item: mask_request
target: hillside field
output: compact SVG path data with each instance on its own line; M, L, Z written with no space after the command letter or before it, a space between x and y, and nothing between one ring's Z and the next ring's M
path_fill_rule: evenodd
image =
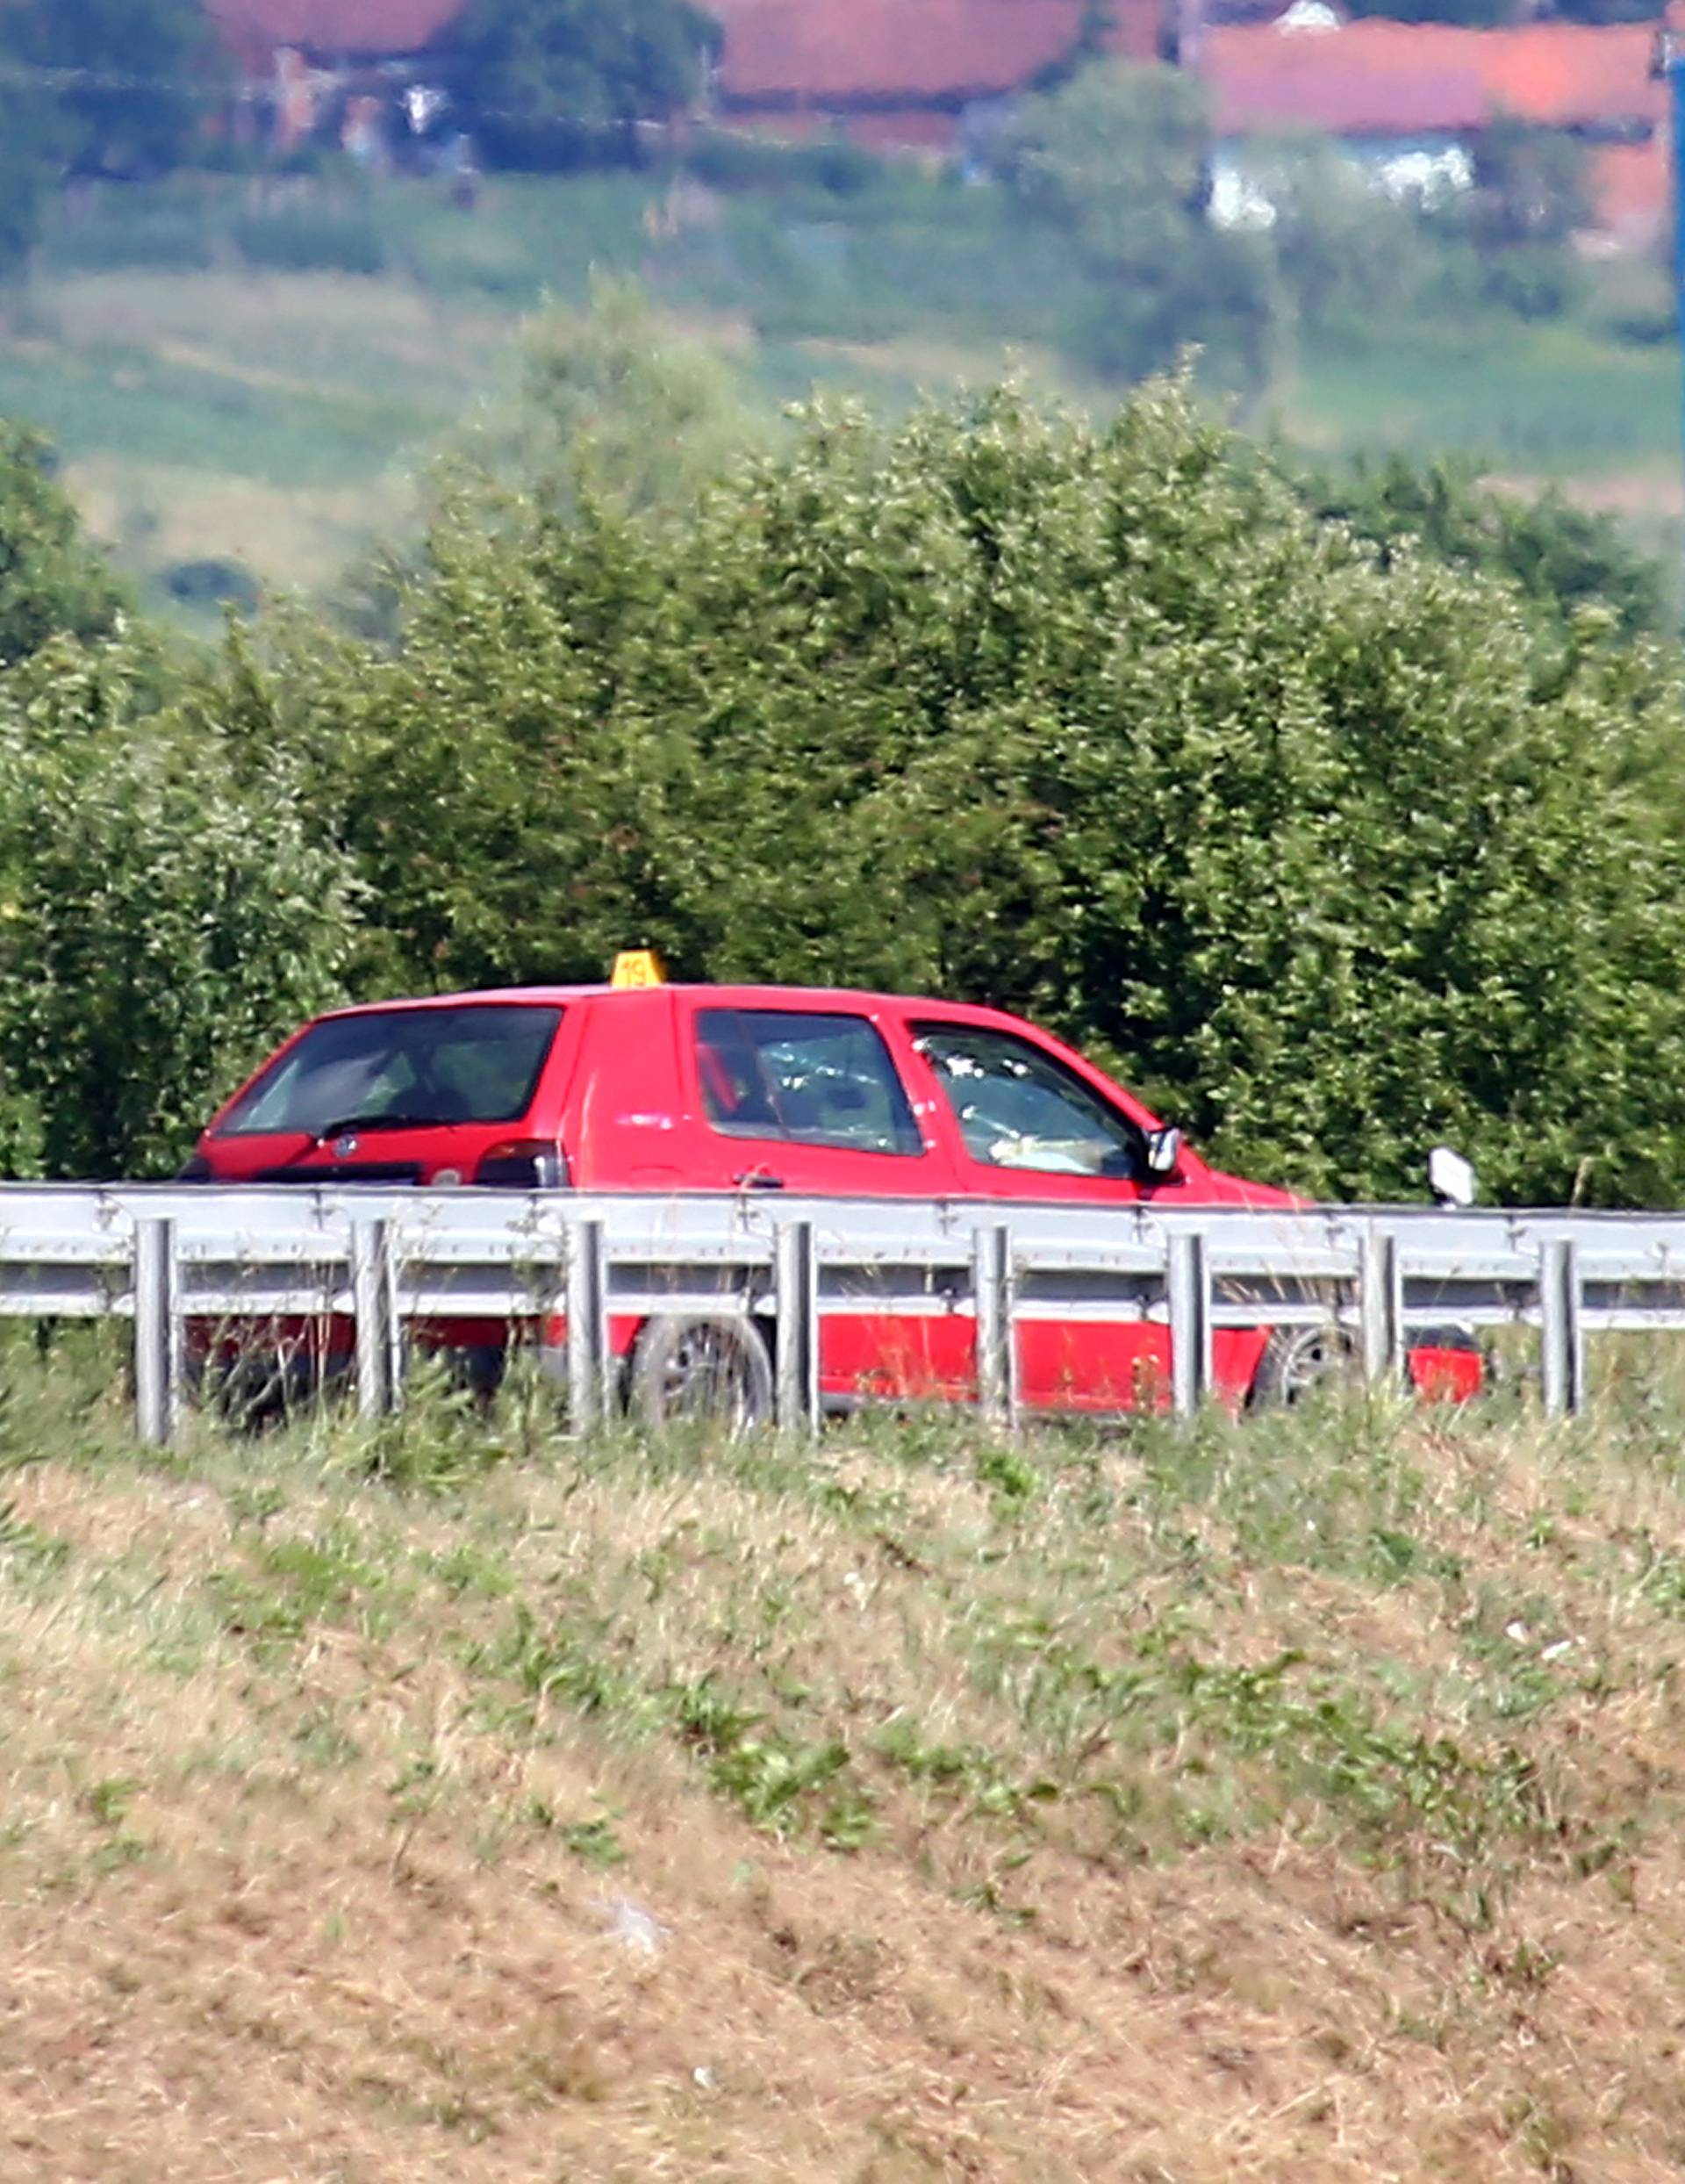
M117 1361L93 1345L51 1355L11 1344L0 1364L0 1658L8 1730L0 1754L0 2138L5 2173L48 2184L412 2184L412 2180L1023 2180L1025 2184L1666 2178L1685 2162L1685 1873L1678 1760L1685 1591L1679 1411L1668 1390L1631 1378L1588 1424L1546 1431L1517 1403L1485 1418L1380 1406L1004 1443L961 1419L886 1421L797 1447L568 1440L529 1390L484 1421L434 1389L376 1432L320 1416L267 1437L229 1440L202 1423L182 1454L147 1460L129 1444Z
M995 190L904 176L856 194L724 192L627 176L493 179L473 212L457 209L437 182L395 178L377 187L201 176L150 187L114 186L62 208L0 338L0 413L29 419L55 435L81 506L153 603L208 624L207 603L179 572L197 561L236 561L265 586L320 593L355 559L412 521L417 478L483 406L506 399L517 378L521 323L546 304L579 305L593 267L638 275L678 324L715 342L768 404L802 398L816 384L867 389L886 406L1016 367L1093 406L1117 396L1073 363L1101 301L1091 276L1055 232L1027 223ZM1558 478L1589 503L1620 510L1657 547L1676 537L1680 514L1677 364L1661 269L1607 262L1588 268L1588 301L1572 319L1536 324L1499 315L1425 339L1401 326L1356 354L1299 342L1241 419L1319 456L1399 447L1416 455L1461 450L1521 486Z

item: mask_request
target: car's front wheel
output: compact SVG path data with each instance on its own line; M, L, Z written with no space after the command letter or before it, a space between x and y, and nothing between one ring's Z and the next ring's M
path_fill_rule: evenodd
M766 1346L749 1319L723 1315L701 1317L659 1317L649 1322L641 1333L634 1355L628 1390L628 1409L634 1418L653 1427L684 1423L706 1426L735 1437L769 1421L774 1406L773 1375Z

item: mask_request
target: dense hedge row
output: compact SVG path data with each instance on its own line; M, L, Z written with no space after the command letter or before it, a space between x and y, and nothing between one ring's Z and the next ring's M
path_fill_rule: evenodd
M1525 530L1526 585L1506 571L1502 536L1474 525L1426 559L1366 506L1362 535L1159 383L1100 429L1006 390L928 407L893 429L854 412L814 413L774 451L745 455L678 506L633 514L610 492L465 493L437 520L425 561L400 581L378 640L305 621L233 638L219 661L185 667L121 635L61 641L12 669L0 698L0 1139L15 1169L165 1165L215 1088L321 994L595 974L618 945L656 944L684 973L888 985L993 1000L1026 1010L1105 1056L1230 1163L1328 1194L1414 1194L1427 1144L1452 1138L1502 1196L1671 1200L1685 1178L1679 687L1672 652L1631 630L1631 598L1602 604L1578 530L1571 582L1541 587L1538 526Z

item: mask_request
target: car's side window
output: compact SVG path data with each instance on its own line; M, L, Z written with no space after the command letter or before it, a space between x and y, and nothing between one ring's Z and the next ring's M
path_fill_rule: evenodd
M970 1157L988 1166L1038 1172L1129 1179L1144 1172L1144 1134L1129 1118L1113 1108L1054 1057L1010 1033L928 1021L914 1027L917 1048L925 1056L953 1112Z
M706 1009L696 1017L696 1059L705 1113L713 1128L728 1136L772 1139L903 1156L917 1156L926 1149L885 1041L864 1017L793 1010Z

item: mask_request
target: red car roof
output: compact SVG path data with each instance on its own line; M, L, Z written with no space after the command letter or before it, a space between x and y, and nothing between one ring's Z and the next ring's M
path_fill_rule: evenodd
M620 1000L653 990L704 996L717 1006L756 1008L804 1006L824 1009L937 1010L954 1016L993 1021L1010 1012L976 1004L858 989L768 985L728 985L674 981L657 988L614 988L607 984L541 985L466 990L431 995L392 998L321 1012L327 1017L349 1017L397 1009L439 1008L467 1004L566 1005L585 1000Z

